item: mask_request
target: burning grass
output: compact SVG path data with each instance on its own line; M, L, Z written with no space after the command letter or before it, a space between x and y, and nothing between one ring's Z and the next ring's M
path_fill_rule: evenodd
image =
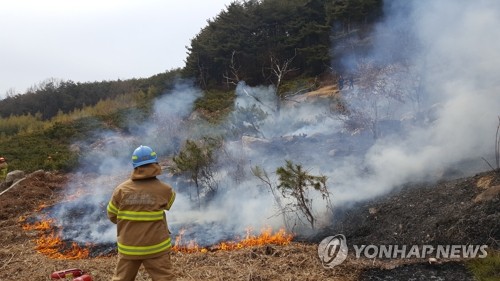
M240 249L255 246L259 246L271 244L276 245L289 245L293 238L293 234L288 233L283 228L273 233L273 230L270 226L262 229L260 233L257 235L252 234L252 229L248 227L246 235L243 239L221 242L215 245L207 247L200 247L196 242L192 240L185 243L183 240L183 236L185 229L180 230L175 242L174 251L186 253L216 251L227 251Z
M40 253L52 259L72 260L81 259L85 259L90 257L109 256L112 250L107 249L103 250L101 245L88 244L82 245L72 241L65 240L62 236L62 229L57 226L54 218L45 218L39 221L32 223L25 223L26 218L22 217L17 221L22 224L22 229L28 232L33 231L37 234L35 250ZM205 247L199 246L195 240L183 241L185 229L181 229L176 237L174 247L171 249L175 252L186 253L194 253L198 252L202 253L220 251L228 251L241 249L255 246L272 245L289 245L293 239L293 235L289 233L284 229L280 229L275 233L271 227L262 228L259 234L254 234L251 228L247 229L245 237L236 239L232 241L227 241L221 242L215 245ZM109 246L114 248L114 244ZM109 245L104 245L105 248Z
M58 222L39 218L33 219L33 207L43 203L50 206L65 199L46 191L62 186L60 178L44 175L48 178L30 177L17 188L17 193L10 191L4 195L0 205L0 212L6 216L0 220L0 280L46 280L51 272L67 268L81 268L88 272L97 280L111 280L116 262L115 255L94 258L94 253L100 253L116 246L111 244L87 245L77 245L81 248L89 250L89 258L83 258L74 253L74 259L59 257L61 253L71 253L72 243L63 239L59 240L57 234L61 234ZM198 251L186 253L179 251L171 252L174 269L179 281L196 280L250 280L254 281L275 280L337 280L341 281L368 280L378 277L379 272L367 269L374 268L385 269L384 275L403 265L406 261L392 261L388 264L380 260L355 259L351 256L342 264L332 269L323 268L317 254L317 244L292 242L283 246L265 245L240 248L236 246L231 250L216 250L216 245L209 247L198 247ZM406 241L419 233L440 234L433 225L424 222L428 215L422 216L418 211L427 208L419 205L412 209L399 207L408 205L405 199L412 200L416 197L422 198L421 202L430 202L432 207L437 210L444 204L450 206L453 211L438 213L434 217L447 219L455 217L457 205L466 205L480 190L474 189L479 178L493 173L486 173L464 181L457 181L427 189L419 189L417 193L400 195L400 200L388 199L384 205L375 205L378 209L387 211L377 213L377 220L359 221L353 216L349 216L350 224L356 224L364 230L369 229L362 234L373 243L382 243L384 229L393 230L384 224L384 218L389 218L392 224L395 218L403 218L416 228L410 232L402 233L401 240ZM492 202L472 205L477 209L464 209L463 220L474 228L488 230L492 238L498 240L495 232L491 233L492 222L481 218L492 217L497 213L485 214L485 210L497 211L497 200ZM494 269L498 268L498 256L493 255L488 259L473 262L469 266L477 276L491 276L496 277ZM439 273L441 279L469 280L454 269ZM443 268L438 264L430 266L426 263L407 268L420 268L419 273L423 274L428 270ZM39 251L38 242L44 245L47 253L52 249L57 249L56 258L51 258ZM409 280L402 270L395 270L391 278L395 280ZM248 232L240 238L234 237L239 244L248 237L257 237L262 235ZM137 280L151 280L146 271L141 267ZM364 217L368 216L368 205L360 214ZM186 241L177 245L187 245L194 242ZM458 233L457 239L463 239L463 233ZM185 237L192 237L186 234L193 229L187 228ZM490 184L500 184L496 178ZM362 242L351 238L350 243ZM378 229L373 227L373 223L378 224ZM277 233L268 232L270 237ZM474 263L484 263L484 267ZM46 206L41 212L48 211ZM484 237L474 232L475 236ZM27 249L25 245L33 245ZM480 214L476 210L483 210ZM415 218L414 224L411 218Z
M53 259L84 259L89 257L90 250L87 248L83 248L79 246L76 242L72 242L69 250L65 245L67 244L63 242L63 240L54 232L50 234L42 236L36 240L36 251L49 257Z
M90 251L89 247L82 247L75 242L66 242L62 239L56 226L54 225L55 221L54 219L43 219L43 220L30 224L26 224L22 225L22 229L26 231L38 231L38 237L35 242L36 242L35 251L53 259L67 259L71 260L78 259L84 259L89 257ZM22 221L21 217L20 221Z

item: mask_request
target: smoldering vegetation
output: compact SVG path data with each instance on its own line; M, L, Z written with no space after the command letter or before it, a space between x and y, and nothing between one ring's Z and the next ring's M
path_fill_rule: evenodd
M99 170L91 175L77 175L71 184L73 193L80 189L90 191L92 195L61 203L50 210L67 237L79 242L106 243L114 241L115 227L106 218L105 209L113 188L128 177L132 167L128 161L131 151L140 144L152 146L159 153L164 169L161 179L171 184L178 193L174 207L167 214L169 225L174 235L184 228L185 240L194 239L203 246L244 235L249 227L257 231L264 226L285 227L296 233L308 233L314 231L298 208L294 214L284 206L294 206L296 197L284 196L276 170L288 160L300 165L310 175L325 176L331 203L313 188L306 189L307 203L316 220L315 230L335 223L332 209L383 195L408 182L436 181L440 179L466 176L489 168L481 158L491 161L494 157L494 141L500 106L499 81L496 77L500 70L499 56L500 36L493 36L499 25L500 4L492 1L415 1L409 2L387 1L386 21L380 23L370 37L372 48L369 53L342 53L343 57L334 64L337 72L355 76L353 87L344 87L339 93L325 98L309 97L307 93L293 96L285 102L276 98L277 89L272 86L250 87L241 81L235 90L237 96L233 110L225 121L215 124L206 122L192 111L194 102L203 92L187 84L182 84L157 100L150 119L133 127L129 133L102 132L102 141L86 156L87 162L98 163ZM210 161L197 170L175 170L175 157L179 157L188 140L205 156L210 150ZM81 226L77 231L70 231L69 223ZM254 173L257 166L262 173L260 178Z

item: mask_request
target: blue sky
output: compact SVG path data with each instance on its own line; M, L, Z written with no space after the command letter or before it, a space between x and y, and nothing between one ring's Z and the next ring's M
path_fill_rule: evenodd
M207 24L207 20L213 18L234 1L226 0L184 0L180 1L150 0L43 0L0 0L0 99L8 92L23 93L30 87L50 78L81 82L124 79L148 77L174 68L183 66L190 40Z

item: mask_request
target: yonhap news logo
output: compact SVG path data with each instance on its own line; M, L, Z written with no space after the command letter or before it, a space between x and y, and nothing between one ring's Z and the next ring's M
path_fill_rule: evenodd
M340 234L333 236L329 236L323 239L320 243L318 247L318 254L324 268L332 268L335 266L340 264L347 258L348 250L346 239L344 235Z
M488 245L396 245L352 245L354 250L354 257L358 259L362 257L369 259L424 259L428 258L439 259L451 259L486 258ZM318 246L318 254L321 262L324 268L332 268L344 262L347 257L348 251L348 247L345 235L338 234L333 236L329 236L323 239Z

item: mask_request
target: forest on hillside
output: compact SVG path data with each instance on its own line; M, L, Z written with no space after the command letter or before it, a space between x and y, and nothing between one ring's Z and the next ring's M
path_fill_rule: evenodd
M112 81L92 82L85 83L52 79L48 79L29 89L23 94L10 94L4 99L0 101L0 118L6 118L10 116L30 115L33 116L37 115L41 120L48 120L60 113L68 113L76 109L95 105L100 101L106 99L114 99L121 95L143 92L152 98L158 95L163 91L172 88L176 77L178 77L179 70L172 70L143 79L133 79Z
M100 100L116 98L121 95L142 92L153 98L171 89L178 79L189 79L206 91L217 89L232 90L240 80L250 85L269 85L277 83L277 79L290 80L299 77L315 77L333 70L331 66L340 54L331 52L333 46L338 45L353 37L359 38L365 36L373 24L382 17L382 0L251 0L247 1L235 1L213 19L207 21L207 25L191 40L184 69L176 69L147 78L96 82L78 82L49 79L29 89L24 93L8 93L7 97L0 101L0 119L12 116L31 115L46 121L61 113L68 113L76 109L96 105ZM362 49L361 43L355 46L351 44L346 51L352 52L353 48Z
M214 19L209 21L207 26L192 40L185 66L183 70L184 75L196 78L201 88L207 88L236 85L240 81L245 81L248 85L275 84L279 72L285 67L290 71L286 79L302 76L317 76L330 69L331 64L339 54L332 54L332 46L353 36L362 37L382 15L382 0L298 0L286 1L266 0L262 1L252 0L250 1L234 2ZM359 48L351 45L350 48Z

